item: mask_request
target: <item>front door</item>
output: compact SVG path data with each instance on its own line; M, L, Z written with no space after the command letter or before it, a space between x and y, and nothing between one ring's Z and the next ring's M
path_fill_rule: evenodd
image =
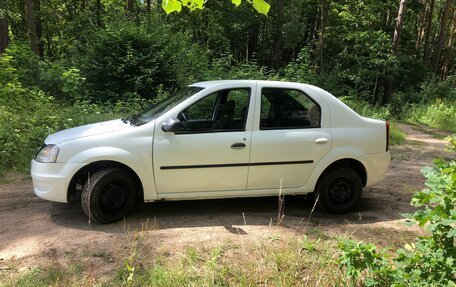
M158 123L155 130L153 149L153 158L154 170L157 192L161 198L168 198L186 196L178 193L215 192L246 189L250 148L251 144L251 128L253 121L252 110L253 104L252 95L255 87L247 85L234 88L220 90L206 96L179 112L178 117L184 127L181 132L174 133L162 131Z

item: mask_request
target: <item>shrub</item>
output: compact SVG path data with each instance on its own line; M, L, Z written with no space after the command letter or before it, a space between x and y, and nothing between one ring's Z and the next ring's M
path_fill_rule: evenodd
M173 89L201 79L203 74L207 69L207 63L204 50L195 44L191 44L189 37L185 34L173 32L167 25L152 18L147 18L149 22L139 25L121 19L111 27L99 31L87 49L87 55L82 59L80 67L83 75L86 79L86 86L90 93L91 98L99 102L123 100L126 96L137 95L144 98L151 99L157 95L158 87L162 86L168 89Z
M454 266L456 259L455 237L456 233L456 214L455 210L456 198L456 160L445 161L440 159L434 161L434 166L422 168L422 172L426 179L426 188L414 194L411 205L421 208L414 213L403 215L410 220L410 224L416 223L425 228L428 234L417 238L414 244L405 244L405 248L396 250L394 258L390 259L384 255L385 251L378 252L375 246L369 244L349 242L341 246L342 253L339 259L339 265L346 275L346 281L355 285L362 274L361 281L368 286L448 286L456 284L456 277L454 271ZM455 150L454 141L450 141L449 150Z
M444 100L437 99L433 104L426 104L412 105L404 116L407 120L420 123L425 124L431 127L436 128L447 130L454 132L456 132L456 101L452 101Z

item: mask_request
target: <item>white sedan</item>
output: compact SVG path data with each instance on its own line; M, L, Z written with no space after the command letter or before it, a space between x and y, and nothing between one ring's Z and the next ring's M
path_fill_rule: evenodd
M359 202L363 188L370 186L382 180L389 165L388 137L389 125L384 121L362 117L329 93L317 87L298 83L246 80L200 82L187 87L143 112L134 116L64 130L48 136L42 148L32 161L31 174L36 195L47 200L65 202L80 193L83 209L89 218L101 223L108 223L121 219L131 211L137 201L177 200L267 196L278 195L279 188L284 195L315 193L320 208L333 213L347 212Z

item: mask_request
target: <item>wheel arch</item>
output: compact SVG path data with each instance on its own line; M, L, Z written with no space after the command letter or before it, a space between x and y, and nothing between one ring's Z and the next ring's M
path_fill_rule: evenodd
M360 177L364 188L366 186L367 180L367 172L365 166L359 161L355 159L351 158L343 158L345 159L340 159L335 161L325 168L325 169L320 175L317 181L316 187L325 174L334 169L342 167L353 169Z
M124 170L130 174L136 183L138 188L137 193L138 191L139 200L142 201L144 200L144 189L143 184L140 178L136 172L132 168L125 164L117 161L107 160L100 160L88 164L81 168L75 173L70 181L67 192L67 200L70 201L70 199L76 197L78 185L84 186L83 185L87 180L89 175L95 172L104 168L110 168L115 167Z

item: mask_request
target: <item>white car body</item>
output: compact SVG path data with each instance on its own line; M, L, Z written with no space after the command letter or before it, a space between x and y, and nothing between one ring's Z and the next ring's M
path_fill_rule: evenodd
M296 83L246 80L200 82L191 86L204 88L192 96L179 103L148 123L138 126L130 125L118 119L64 130L48 136L44 143L55 145L60 149L55 162L45 163L32 160L31 174L36 195L50 201L67 202L73 193L75 176L84 168L98 162L119 164L131 170L139 179L142 189L144 201L199 199L265 196L276 195L282 184L282 194L304 194L313 192L322 173L337 161L350 159L363 167L365 174L361 176L364 188L382 180L389 165L390 159L387 144L388 132L384 121L362 117L326 91L314 86ZM177 118L180 112L214 92L233 88L245 88L251 90L245 127L243 131L181 134L163 131L161 127L169 118ZM260 123L261 91L266 87L300 90L318 104L321 109L320 126L314 128L261 130ZM245 148L231 148L232 143L245 143Z

